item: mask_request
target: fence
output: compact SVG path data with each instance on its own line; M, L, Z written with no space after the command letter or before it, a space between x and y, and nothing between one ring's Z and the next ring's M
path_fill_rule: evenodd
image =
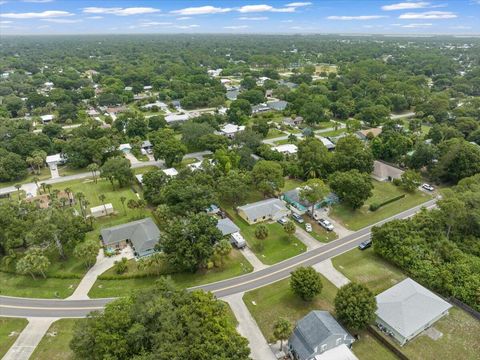
M459 307L468 313L472 316L479 320L480 320L480 313L472 308L466 304L455 298L451 297L447 300L451 303Z
M409 358L389 341L386 339L376 330L374 326L370 325L367 329L372 336L374 337L384 345L401 360L409 360Z

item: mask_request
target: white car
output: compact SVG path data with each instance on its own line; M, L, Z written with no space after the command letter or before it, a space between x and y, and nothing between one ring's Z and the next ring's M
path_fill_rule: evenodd
M333 231L334 227L332 223L331 222L323 218L318 220L319 225L320 225L325 229L328 231Z
M310 223L306 223L305 226L305 230L308 232L312 232L312 225Z
M423 183L421 187L426 190L429 191L434 191L434 187L433 186L426 183Z
M284 225L288 222L288 218L284 217L276 221L280 224L283 225Z

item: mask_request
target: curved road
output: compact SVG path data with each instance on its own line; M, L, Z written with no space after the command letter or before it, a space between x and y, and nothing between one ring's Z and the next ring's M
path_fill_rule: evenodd
M218 298L255 289L289 277L291 271L300 266L308 266L336 256L357 247L363 241L369 238L372 227L396 219L403 219L412 216L423 207L429 208L435 206L435 199L405 211L337 240L333 241L318 248L301 254L261 270L233 278L209 284L198 286L190 289L200 289L213 292ZM0 316L21 317L53 317L62 318L83 317L92 311L102 309L104 305L113 300L112 298L81 300L60 300L21 298L0 296Z

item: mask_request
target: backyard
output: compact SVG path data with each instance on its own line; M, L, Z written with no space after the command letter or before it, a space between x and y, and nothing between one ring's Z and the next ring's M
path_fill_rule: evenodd
M10 318L0 317L0 358L2 358L13 344L20 333L25 327L28 323L27 319L19 318Z
M111 280L98 279L90 291L89 296L93 298L120 296L128 295L132 290L146 288L152 286L161 275L157 276L147 276L132 278L136 274L141 276L141 272L137 267L137 262L131 259L128 264L128 270L123 276L116 275L113 269L108 270L100 276L116 278ZM182 288L186 288L222 280L245 274L254 270L251 265L238 250L233 250L225 261L222 267L199 271L195 273L181 273L168 275L173 281L177 285Z
M394 185L388 182L380 182L373 180L374 187L373 194L360 209L353 210L342 204L337 204L332 207L329 215L333 218L341 223L347 228L351 230L357 230L376 223L389 217L423 203L431 199L431 196L423 192L417 190L413 193L406 192L401 188ZM405 197L384 206L375 211L369 211L369 205L373 203L380 203L393 198L405 194Z
M69 344L73 336L73 332L75 324L81 321L86 321L82 319L60 319L52 324L36 348L32 355L32 359L39 360L68 360L74 358L74 354L70 349Z

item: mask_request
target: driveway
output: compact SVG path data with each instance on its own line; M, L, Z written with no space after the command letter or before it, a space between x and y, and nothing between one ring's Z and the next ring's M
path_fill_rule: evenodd
M132 154L127 152L125 153L124 154L125 158L126 158L130 161L131 165L142 163Z
M307 249L307 251L315 249L322 246L324 244L322 244L314 238L307 232L298 226L296 226L295 236L306 245Z
M238 322L237 331L249 341L249 345L251 352L251 358L254 360L276 360L276 359L267 342L245 304L243 301L243 293L239 293L222 298L222 300L226 301L230 306Z
M333 266L331 259L327 259L312 266L314 269L321 274L330 281L334 285L338 288L342 287L351 281L346 277Z
M246 246L241 250L240 250L242 254L246 259L253 267L255 271L263 269L267 267L269 267L268 266L262 263L256 256L252 251L251 249Z
M340 238L350 235L354 232L348 229L338 222L330 217L329 214L330 209L328 208L323 208L315 211L315 218L318 219L324 218L331 222L334 227L335 234L336 232L338 236Z

